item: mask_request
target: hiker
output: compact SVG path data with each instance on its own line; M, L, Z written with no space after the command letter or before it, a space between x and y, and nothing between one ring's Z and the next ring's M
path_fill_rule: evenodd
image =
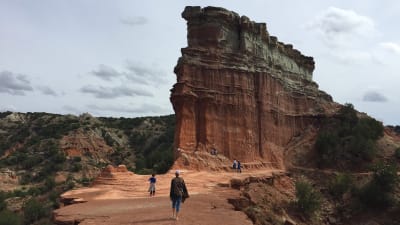
M237 161L237 172L239 173L243 172L241 170L241 162L239 161Z
M154 172L151 177L147 180L150 182L149 190L148 190L150 193L150 197L153 197L155 194L155 188L156 180Z
M238 160L234 159L232 167L234 171L235 170L237 169L237 161Z
M180 171L176 169L175 176L176 177L171 180L170 194L170 198L172 202L172 219L178 220L178 215L180 210L180 206L181 202L184 202L189 196L185 183L183 179L184 178L179 177L180 173Z

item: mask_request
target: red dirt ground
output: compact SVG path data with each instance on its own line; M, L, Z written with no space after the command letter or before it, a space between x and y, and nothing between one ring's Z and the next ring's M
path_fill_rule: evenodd
M113 179L109 181L102 181L92 187L73 190L63 194L63 198L80 198L86 202L67 206L54 211L55 224L78 224L83 225L94 224L98 225L135 224L141 224L145 225L149 224L160 225L180 224L203 225L220 225L224 224L235 225L248 225L252 224L251 220L242 212L234 210L232 205L228 203L227 199L238 197L241 192L228 187L232 178L244 179L251 176L272 176L272 172L283 172L281 171L263 169L265 170L247 171L242 173L226 172L212 172L182 171L181 176L185 180L190 196L188 200L182 204L178 221L171 219L171 204L169 198L169 191L170 181L174 176L174 170L164 175L157 175L157 191L155 197L149 197L147 192L149 176L123 173L115 175Z

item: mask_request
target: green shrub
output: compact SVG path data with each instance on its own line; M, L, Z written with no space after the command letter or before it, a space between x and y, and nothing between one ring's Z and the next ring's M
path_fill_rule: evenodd
M85 186L89 186L91 184L92 180L92 179L85 177L84 177L78 182Z
M377 163L373 168L374 173L372 181L382 187L383 191L388 192L392 192L396 186L398 182L397 168L395 164L385 164L381 162L382 163Z
M34 155L30 156L25 160L21 162L22 167L23 169L28 170L39 164L43 161L43 158L41 156L37 155Z
M74 188L75 185L73 176L71 175L73 174L69 174L66 180L63 189L64 187L64 191L66 191Z
M41 194L41 190L39 188L35 187L32 187L28 189L27 193L32 196L37 196Z
M20 225L22 224L22 220L19 215L8 210L2 210L4 211L0 211L0 225Z
M315 147L319 156L318 164L323 165L331 166L337 159L339 155L338 153L338 149L337 145L339 142L339 138L335 133L325 132L321 132L317 137L315 145Z
M26 185L30 183L34 180L33 176L29 173L24 173L21 177L19 181L20 184L22 185Z
M76 162L81 162L81 157L79 156L75 156L74 158L73 156L73 161Z
M332 179L329 185L329 191L332 195L334 197L337 199L340 199L343 195L345 193L350 190L353 184L353 182L351 176L348 174L338 174Z
M394 156L398 159L400 159L400 147L396 148L395 151Z
M48 216L48 209L44 207L42 203L41 203L37 200L38 199L32 198L25 203L23 207L24 220L25 224L31 224L40 219L44 217Z
M329 166L343 167L347 167L355 165L360 165L359 163L372 160L376 154L375 144L378 139L383 136L383 127L382 123L372 118L364 118L358 119L357 113L351 104L346 104L338 111L337 116L324 120L314 146L318 154L318 162L320 166L331 167Z
M383 136L384 127L383 127L382 123L378 121L373 118L360 118L355 128L355 133L359 134L367 139L376 140Z
M394 127L393 126L393 130L398 134L400 134L400 126L398 125Z
M7 197L7 193L3 191L0 191L0 211L1 211L7 207L7 205L5 201L5 200Z
M10 111L3 111L5 112L0 112L0 119L3 118L4 118L9 115L13 113Z
M397 169L395 165L390 165L381 163L377 163L373 168L374 173L372 180L360 189L358 195L360 202L365 206L369 208L382 209L391 206L396 202L393 196L393 192L398 182Z
M20 189L16 189L14 190L9 194L13 197L25 197L27 194L28 193Z
M54 177L50 176L46 178L44 183L44 187L46 191L49 191L53 189L56 185L56 183Z
M70 169L71 172L78 172L82 170L82 165L78 163L74 163Z
M59 195L61 194L57 193L59 192L53 191L49 193L49 200L51 201L53 208L59 208Z
M295 185L296 191L296 201L295 203L298 209L302 212L307 215L311 215L315 213L319 208L321 204L321 197L319 193L315 191L309 183L304 181L297 181Z

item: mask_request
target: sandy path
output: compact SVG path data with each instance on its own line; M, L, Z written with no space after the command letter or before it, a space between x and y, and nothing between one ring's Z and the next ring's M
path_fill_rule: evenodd
M169 197L169 191L170 181L174 176L173 172L156 176L157 180L157 188L156 197L149 197L147 192L148 184L147 180L150 176L134 175L126 178L122 178L113 183L95 185L94 187L75 190L65 193L64 197L82 198L88 202L71 205L59 209L54 212L57 224L74 224L73 221L80 221L80 225L92 224L101 225L130 224L152 224L156 225L173 224L216 225L226 224L235 225L241 225L252 224L245 214L239 211L234 211L232 206L226 199L239 196L240 192L229 187L229 183L232 178L243 179L250 176L265 176L276 171L268 170L258 170L256 171L247 171L241 174L236 173L218 172L204 172L182 171L182 177L184 178L189 191L190 197L182 206L181 214L178 221L170 219L171 213L171 207Z

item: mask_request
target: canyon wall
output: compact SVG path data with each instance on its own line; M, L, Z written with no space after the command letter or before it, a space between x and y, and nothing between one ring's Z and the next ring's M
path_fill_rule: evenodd
M265 23L257 23L226 9L214 7L192 7L187 6L181 16L187 21L187 34L188 46L181 50L182 54L175 68L177 83L172 87L170 99L176 114L175 146L175 156L178 161L183 153L209 152L213 149L229 159L237 159L245 163L261 162L275 168L283 168L283 160L285 147L292 138L298 136L305 129L316 122L321 117L335 110L336 106L329 95L319 90L317 85L312 79L314 64L313 58L303 55L291 45L279 42L277 38L269 35Z

